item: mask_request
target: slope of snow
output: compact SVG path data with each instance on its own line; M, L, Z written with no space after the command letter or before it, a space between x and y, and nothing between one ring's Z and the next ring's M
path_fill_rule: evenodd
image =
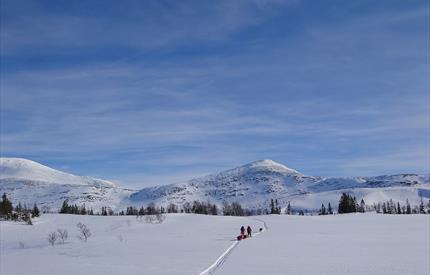
M261 208L268 209L271 199L277 199L281 207L285 207L290 200L294 208L312 209L319 209L322 203L328 204L329 201L333 208L337 207L341 192L348 192L360 199L367 198L366 203L371 204L378 199L385 200L393 199L404 203L408 197L411 203L417 204L421 197L430 199L430 184L429 175L422 175L408 174L372 177L334 178L327 178L306 176L294 170L270 160L262 160L215 174L191 180L185 183L145 188L131 195L129 199L122 202L126 204L142 205L150 202L165 205L171 202L181 204L195 200L208 201L219 204L224 201L231 202L238 202L247 207L255 209Z
M29 180L37 182L44 182L52 184L82 185L88 185L98 187L116 187L114 183L104 180L87 177L77 176L59 171L30 160L19 158L0 158L0 179L17 180Z
M233 241L242 225L260 226L260 222L247 218L176 214L169 214L163 224L148 224L133 217L127 216L110 216L110 217L49 214L36 219L33 227L10 222L0 222L1 231L0 240L0 274L17 275L31 274L36 275L54 274L58 275L79 274L161 274L197 274L211 264ZM49 232L57 230L60 227L68 230L69 238L66 244L51 247L46 239ZM75 237L78 233L76 226L77 222L84 222L93 233L86 244ZM24 248L20 248L19 242L24 243Z
M87 216L48 214L34 220L34 227L12 222L0 222L0 274L16 275L33 274L54 274L58 275L81 274L161 274L199 274L215 264L214 274L297 274L329 274L333 275L354 274L380 274L401 275L406 274L425 275L430 269L430 215L391 215L359 214L320 216L271 216L237 217L209 216L186 214L168 214L163 224L147 224L129 216ZM241 225L251 225L256 232L259 227L264 227L263 222L268 226L267 230L257 236L235 243L234 239ZM68 229L69 238L64 245L50 246L46 238L49 232L54 231L59 228ZM76 225L80 221L88 226L93 234L86 244L76 238L77 232Z
M0 193L6 193L15 204L19 202L31 207L35 202L45 210L57 211L64 200L68 199L70 203L80 205L85 204L97 211L103 206L110 206L114 208L119 205L123 199L133 192L133 190L123 189L108 181L87 177L77 176L59 171L29 160L17 158L0 158Z
M346 215L303 217L297 216L264 216L260 218L269 224L269 229L257 238L241 243L231 255L217 274L330 274L373 274L384 275L407 274L422 275L429 274L430 268L430 215L398 215L352 214Z

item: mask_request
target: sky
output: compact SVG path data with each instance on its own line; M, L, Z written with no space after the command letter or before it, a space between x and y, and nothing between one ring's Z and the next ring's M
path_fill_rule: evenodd
M402 173L430 173L430 1L401 0L359 1L266 0L174 1L153 0L137 1L52 1L0 0L0 152L2 157L23 157L68 172L112 180L124 186L136 188L178 182L231 168L261 159L272 159L308 175L333 176L367 176Z

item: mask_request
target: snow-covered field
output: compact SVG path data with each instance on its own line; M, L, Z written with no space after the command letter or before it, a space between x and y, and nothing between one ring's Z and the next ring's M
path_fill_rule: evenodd
M59 274L199 274L219 260L218 265L209 270L217 274L430 274L430 215L390 215L360 214L325 216L285 216L229 217L186 214L169 214L163 224L148 224L133 217L109 217L49 214L34 220L33 226L10 222L0 222L0 274ZM263 225L263 221L268 226L267 230L257 236L237 243L234 239L241 225L250 225L256 230ZM58 244L51 248L47 240L48 233L59 228L68 229L69 237L65 244ZM76 226L77 222L83 222L91 229L92 235L86 243L76 238L78 232ZM229 253L223 258L218 258L230 247Z

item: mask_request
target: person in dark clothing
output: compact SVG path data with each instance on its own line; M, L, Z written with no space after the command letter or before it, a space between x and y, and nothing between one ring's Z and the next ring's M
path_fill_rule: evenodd
M243 225L240 229L241 234L242 236L245 235L245 228Z
M252 233L252 230L250 226L248 226L247 229L248 236L251 237Z

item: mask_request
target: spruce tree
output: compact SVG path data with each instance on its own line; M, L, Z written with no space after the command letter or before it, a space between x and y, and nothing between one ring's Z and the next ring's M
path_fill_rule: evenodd
M218 215L218 206L217 208L216 204L213 204L210 209L211 209L210 212L211 215Z
M340 200L339 199L338 212L339 214L346 213L347 213L347 196L349 196L345 193L342 193Z
M427 205L427 214L430 214L430 199Z
M31 212L33 219L34 217L38 217L40 216L40 212L35 202L34 205L34 206Z
M19 202L17 206L15 207L15 211L19 213L21 213L23 209L23 208L20 202Z
M419 213L421 214L425 214L424 203L422 198L421 196L421 201L419 207Z
M290 202L288 202L287 209L286 208L286 213L287 215L291 215L291 209Z
M68 200L64 200L61 208L59 213L65 214L70 212L70 208L68 204Z
M360 212L363 213L365 212L365 203L363 198L360 203Z
M407 198L406 200L406 214L412 214L411 207L409 202Z
M274 200L272 198L271 201L271 214L275 214L276 211L275 208Z
M79 212L80 215L86 215L87 213L87 209L86 211L85 203L82 207L81 205L81 208Z
M321 206L321 208L319 214L320 215L326 215L327 213L326 214L326 209L323 203Z
M275 214L281 214L281 208L279 207L277 199L275 201Z
M402 212L401 207L399 202L397 202L397 214L402 214Z
M357 212L358 208L358 204L356 198L357 197L353 197L352 201L351 202L351 211L349 212Z
M392 214L392 204L389 200L389 202L387 202L387 208L386 212L389 214Z
M332 215L333 213L333 211L330 203L329 201L328 208L328 214Z
M11 215L13 210L13 206L10 200L7 197L5 192L2 196L2 200L0 203L0 216L3 216L9 219Z
M379 201L376 208L376 212L378 213L381 213L381 205Z

